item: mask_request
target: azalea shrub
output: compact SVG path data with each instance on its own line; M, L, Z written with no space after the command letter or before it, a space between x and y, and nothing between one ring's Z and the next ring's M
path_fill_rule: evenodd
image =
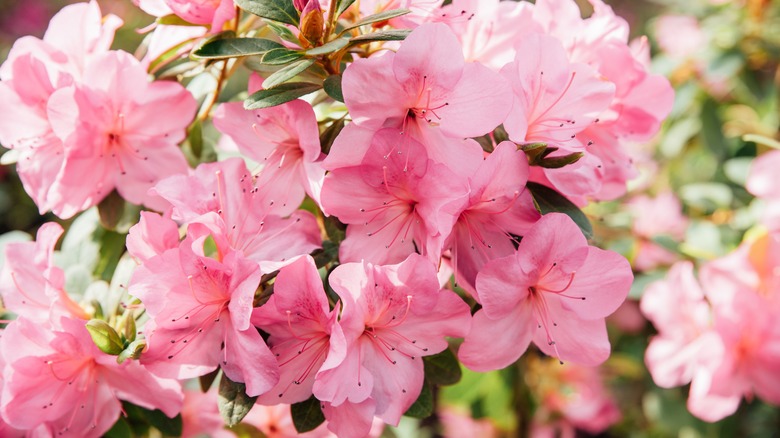
M682 4L637 30L603 1L541 0L134 0L133 4L92 1L62 5L40 36L24 36L13 42L0 69L0 139L11 201L3 227L34 231L35 237L15 231L0 236L0 294L5 315L0 343L0 436L434 436L560 436L591 435L742 434L776 430L780 389L780 204L777 100L778 6L752 0L745 6L704 0ZM33 2L12 12L19 20L36 16ZM632 13L651 15L658 11L640 7Z

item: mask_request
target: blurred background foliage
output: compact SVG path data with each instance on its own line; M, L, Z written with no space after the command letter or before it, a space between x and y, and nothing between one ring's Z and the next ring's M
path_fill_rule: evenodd
M617 201L591 204L586 210L596 230L594 241L600 246L620 252L634 263L636 280L628 302L609 321L614 355L598 370L579 370L529 351L514 367L482 375L464 370L462 380L433 394L439 405L438 417L422 420L406 419L397 429L385 433L389 436L433 436L447 431L447 436L516 436L534 432L540 436L713 437L780 437L780 409L756 400L744 402L736 414L714 425L695 419L686 409L687 388L662 389L655 386L644 366L644 352L653 329L639 313L637 302L647 284L663 276L673 260L688 259L698 263L727 254L741 242L744 234L757 223L757 201L743 188L750 163L756 155L778 145L780 68L780 2L769 0L607 0L631 25L633 37L648 36L653 55L652 70L668 77L676 90L675 108L657 138L649 144L637 145L632 153L641 175L631 185L627 196ZM50 18L67 0L0 0L0 61L4 60L13 42L22 35L42 36ZM33 233L41 223L57 219L50 215L40 216L19 182L13 166L0 166L0 235L16 229ZM104 13L112 12L124 18L125 25L116 37L115 46L133 52L144 36L135 31L153 22L126 0L101 0ZM638 199L651 199L671 192L681 203L654 208L640 208ZM638 255L648 243L668 252L661 262L639 263ZM672 223L671 228L642 229L638 225L643 218L651 221ZM582 417L599 418L603 424L576 420ZM585 16L590 12L588 3L581 0Z

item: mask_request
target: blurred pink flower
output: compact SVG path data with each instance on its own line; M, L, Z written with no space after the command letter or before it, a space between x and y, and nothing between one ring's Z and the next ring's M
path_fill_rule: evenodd
M218 395L215 389L204 392L197 390L184 390L184 402L181 412L183 428L181 438L196 438L206 436L213 438L234 438L237 434L225 429L224 421L221 416L218 409Z
M488 419L474 419L470 414L453 407L443 407L437 414L443 428L443 438L472 438L476 437L483 438L494 438L499 436L499 431L495 425Z
M659 266L670 265L679 259L678 255L651 240L656 237L667 237L678 243L684 238L688 223L688 219L682 212L682 206L678 198L672 192L664 192L659 194L654 198L644 195L634 197L626 204L633 218L632 230L637 239L637 248L633 264L636 269L642 271L649 271Z
M653 27L655 36L662 51L672 57L679 59L683 59L695 56L706 45L707 40L699 25L697 18L693 16L679 15L664 15L656 19Z
M747 180L746 187L752 194L764 201L765 205L763 215L763 222L768 228L780 230L780 184L777 183L777 169L780 168L780 151L773 150L763 154L756 158L751 167L749 176Z

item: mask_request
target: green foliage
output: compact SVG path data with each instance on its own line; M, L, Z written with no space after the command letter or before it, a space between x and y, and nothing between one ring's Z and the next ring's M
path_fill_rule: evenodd
M526 185L532 194L535 202L540 212L544 214L555 212L567 214L579 227L587 239L593 238L593 227L585 214L574 204L565 197L553 189L537 183L530 182Z
M296 82L292 83L285 83L271 89L257 91L248 97L244 103L244 107L249 110L265 108L276 106L293 100L321 89L322 85L302 82Z
M299 14L293 5L292 0L235 0L236 5L246 11L263 18L279 22L296 26L299 24Z
M299 433L303 433L311 431L315 429L326 420L321 408L321 403L313 396L302 402L296 403L291 405L291 413L294 426Z
M284 46L272 40L260 38L250 38L243 37L239 38L226 38L212 39L201 46L192 53L192 57L196 59L210 59L215 60L258 55L263 55L272 50L277 49L284 49Z
M420 394L417 399L403 415L414 418L419 418L421 419L426 418L432 415L434 411L434 397L431 384L427 380L423 382L423 386Z
M226 425L230 427L237 425L249 412L254 405L257 397L249 397L246 393L246 387L244 383L234 382L223 373L218 390L218 405L219 411Z

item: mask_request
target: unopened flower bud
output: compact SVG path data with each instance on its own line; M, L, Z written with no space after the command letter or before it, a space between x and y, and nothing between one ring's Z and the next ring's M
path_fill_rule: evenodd
M324 30L324 16L318 0L307 0L301 13L300 28L300 35L308 42L315 45L322 41Z
M118 355L124 350L124 344L116 330L103 320L93 319L86 324L86 328L96 346L103 352L110 355Z
M309 0L293 0L293 4L296 10L300 12L302 11L309 2Z

